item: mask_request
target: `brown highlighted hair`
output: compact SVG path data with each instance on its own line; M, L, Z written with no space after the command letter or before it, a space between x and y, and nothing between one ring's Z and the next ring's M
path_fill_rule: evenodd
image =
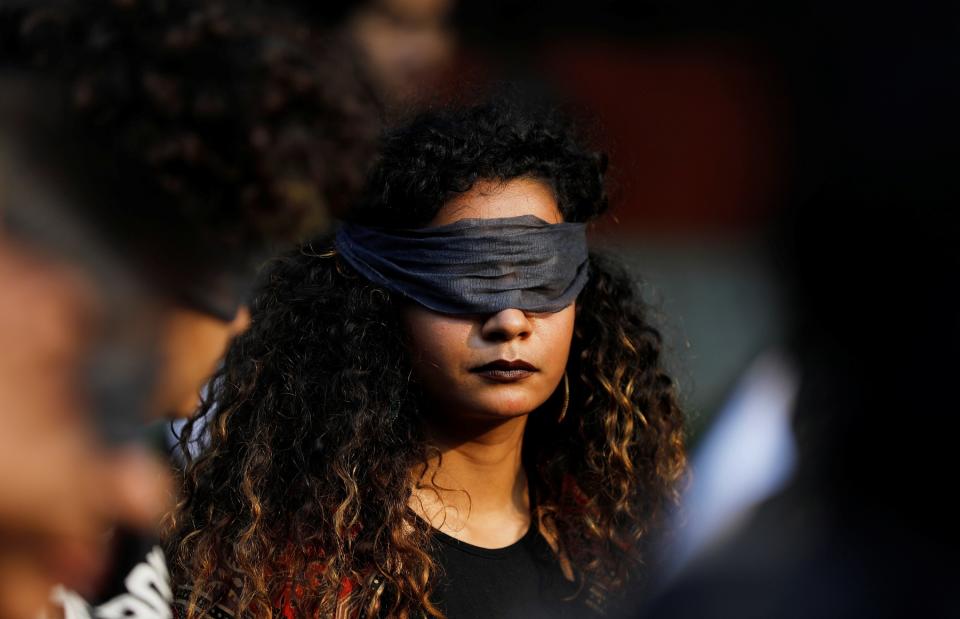
M266 272L252 308L253 324L234 344L195 426L204 425L199 453L190 459L173 546L175 580L185 587L184 600L194 617L210 602L271 617L282 599L298 616L332 615L349 607L378 616L442 616L431 602L431 577L436 569L428 551L429 527L408 509L412 475L432 453L421 426L421 392L411 378L410 360L397 316L398 299L355 274L324 239L274 261ZM578 299L574 338L568 365L571 404L561 423L541 410L531 416L525 438L524 461L543 522L551 528L585 595L592 587L612 591L644 580L650 541L668 507L677 501L677 485L685 470L684 421L674 382L662 368L661 341L629 276L614 262L595 254L590 257L591 278ZM540 178L552 187L567 221L588 221L605 210L604 158L577 143L571 126L554 112L503 97L494 103L429 113L389 135L356 218L386 225L424 225L449 198L481 179ZM196 450L195 428L185 429L183 448Z

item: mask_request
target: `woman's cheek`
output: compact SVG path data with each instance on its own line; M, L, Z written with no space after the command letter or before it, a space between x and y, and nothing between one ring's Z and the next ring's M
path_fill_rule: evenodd
M547 358L554 363L565 368L572 342L575 320L575 306L572 305L555 314L551 318L543 327L548 349Z
M415 372L425 383L435 383L440 375L447 374L460 367L469 327L447 317L419 308L410 308L405 312L404 321L410 343Z

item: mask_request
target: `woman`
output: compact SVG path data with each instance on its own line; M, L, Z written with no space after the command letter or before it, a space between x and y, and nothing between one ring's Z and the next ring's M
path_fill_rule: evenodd
M673 383L661 367L659 334L647 321L630 279L615 265L587 252L584 225L605 210L604 158L581 147L562 119L509 99L470 108L429 113L387 137L366 198L333 241L313 244L272 264L252 305L253 326L234 343L206 406L208 442L187 469L186 492L175 526L176 578L184 614L197 617L212 602L231 615L245 609L257 616L427 616L434 617L587 616L603 611L612 592L642 581L650 540L684 470L683 421Z

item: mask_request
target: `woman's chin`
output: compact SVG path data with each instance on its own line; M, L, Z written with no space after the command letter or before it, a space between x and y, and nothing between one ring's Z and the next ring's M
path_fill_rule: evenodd
M444 394L436 394L432 400L436 403L429 407L436 412L442 413L444 418L457 417L461 419L486 420L490 421L511 419L528 415L542 406L544 402L550 398L551 393L531 385L510 384L506 385L470 385L466 388L462 385L452 388Z
M535 410L542 404L542 400L520 390L502 389L499 393L488 394L475 403L474 409L488 417L509 418L524 416L529 414Z

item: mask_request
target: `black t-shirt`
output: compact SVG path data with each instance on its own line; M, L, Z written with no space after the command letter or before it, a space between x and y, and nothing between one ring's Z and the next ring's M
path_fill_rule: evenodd
M568 599L577 593L578 586L564 577L558 559L535 525L531 524L530 529L521 539L507 547L496 549L481 548L461 541L434 529L433 533L432 554L440 569L432 598L449 619L527 619L548 618L553 619L599 617L597 613L584 605L582 595L573 600Z

